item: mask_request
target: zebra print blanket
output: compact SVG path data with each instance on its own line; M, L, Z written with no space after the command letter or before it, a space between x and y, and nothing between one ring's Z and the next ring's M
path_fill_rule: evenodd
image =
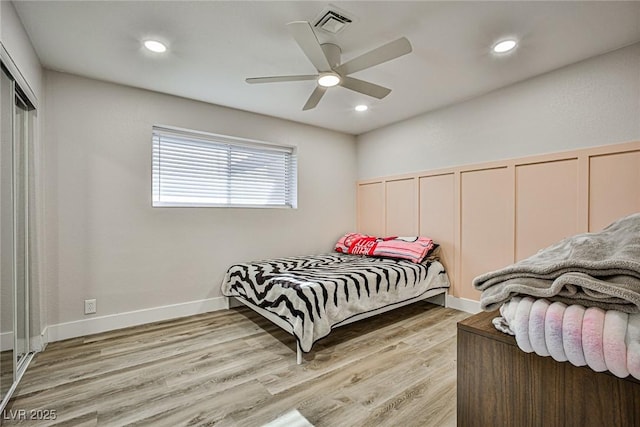
M294 257L233 265L227 272L222 285L222 295L246 300L279 316L291 325L293 333L304 352L308 352L316 341L329 334L333 326L361 313L367 312L417 297L432 289L449 287L449 281L443 266L437 261L425 261L419 264L408 261L333 253L321 255Z

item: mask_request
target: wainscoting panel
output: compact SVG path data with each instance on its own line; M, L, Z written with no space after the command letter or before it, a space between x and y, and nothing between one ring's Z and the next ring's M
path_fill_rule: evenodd
M450 280L455 284L455 255L456 251L455 234L455 214L456 210L455 185L455 177L453 173L440 175L419 177L419 235L430 237L441 246L440 253L441 260L449 275Z
M477 275L500 268L527 257L567 236L588 231L598 231L620 217L640 211L640 140L570 151L427 171L403 175L358 181L358 230L363 233L380 236L418 234L432 238L442 246L442 259L452 281L450 296L465 301L478 301L480 294L473 289L472 280Z
M417 179L413 178L393 180L386 182L386 223L385 236L413 236L418 234L418 201L416 195L417 187L416 185Z
M591 156L589 160L590 173L589 186L589 231L599 231L616 219L634 212L640 212L640 151L632 151L622 153Z
M469 299L478 300L481 294L470 286L463 285L472 281L474 277L485 272L495 270L513 262L513 246L514 242L513 231L513 211L514 207L513 172L511 168L502 167L496 168L461 172L461 201L460 252L459 275L462 286L455 286L456 296Z
M358 185L357 190L357 216L358 228L361 232L372 235L380 236L385 234L385 198L384 191L385 187L383 182L373 182L370 183Z
M535 254L538 250L579 232L578 219L578 162L576 158L566 160L520 165L516 166L516 225L515 259L520 260Z

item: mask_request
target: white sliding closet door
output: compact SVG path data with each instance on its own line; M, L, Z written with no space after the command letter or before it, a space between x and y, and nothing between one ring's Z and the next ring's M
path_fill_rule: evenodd
M13 199L13 109L14 95L13 82L3 70L0 74L0 186L0 401L6 396L15 379L15 327L14 323L15 311L15 289L14 285L15 273L15 258L14 243L15 225Z
M0 93L0 252L0 400L2 409L31 357L29 319L30 314L29 275L30 271L29 204L29 159L33 126L34 108L3 65L1 72Z

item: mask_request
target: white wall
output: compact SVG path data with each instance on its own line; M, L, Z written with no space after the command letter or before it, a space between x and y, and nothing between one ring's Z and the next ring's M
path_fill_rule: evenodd
M0 1L0 40L3 46L8 53L12 61L20 72L21 76L24 80L21 85L26 83L38 100L41 99L43 75L39 60L36 54L11 1ZM17 80L20 76L14 76Z
M640 43L601 56L595 57L452 106L426 114L361 135L357 139L358 178L362 179L429 170L444 167L567 150L577 148L617 143L640 139Z
M45 74L46 114L45 134L47 171L47 224L51 246L48 254L56 268L48 279L49 325L90 318L83 313L83 299L96 298L99 316L212 298L220 297L220 283L227 268L233 263L278 256L329 252L341 234L355 228L355 138L344 134L264 116L51 71ZM168 125L298 146L298 209L151 208L151 127L155 124Z

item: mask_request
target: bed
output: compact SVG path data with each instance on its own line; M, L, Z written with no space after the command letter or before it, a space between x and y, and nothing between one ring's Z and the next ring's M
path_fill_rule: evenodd
M443 265L433 257L419 262L394 258L343 253L336 252L322 255L289 257L234 265L228 269L222 284L222 295L234 298L271 321L293 335L297 343L297 363L302 364L303 354L310 351L314 343L325 337L335 328L412 303L446 293L449 281Z

